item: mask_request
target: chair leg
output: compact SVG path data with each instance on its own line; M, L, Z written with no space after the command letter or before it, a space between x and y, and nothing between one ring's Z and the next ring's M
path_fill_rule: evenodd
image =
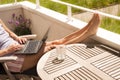
M10 80L16 80L14 76L12 75L8 69L7 65L5 65L7 64L3 62L2 64L5 70L5 71L9 77Z

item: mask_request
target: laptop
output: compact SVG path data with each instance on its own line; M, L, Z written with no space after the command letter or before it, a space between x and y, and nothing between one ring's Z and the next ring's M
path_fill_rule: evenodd
M46 40L48 36L49 29L48 29L45 34L42 40L28 40L25 44L25 45L22 49L15 52L15 54L34 54L38 53L38 52L42 46L43 44Z

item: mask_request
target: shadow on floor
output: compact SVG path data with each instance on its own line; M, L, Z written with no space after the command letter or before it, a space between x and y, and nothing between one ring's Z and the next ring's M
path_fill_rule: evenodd
M36 67L33 68L28 70L21 73L12 73L16 78L16 80L43 80L39 78L37 74ZM7 75L4 70L3 66L0 64L0 80L9 80L8 76Z

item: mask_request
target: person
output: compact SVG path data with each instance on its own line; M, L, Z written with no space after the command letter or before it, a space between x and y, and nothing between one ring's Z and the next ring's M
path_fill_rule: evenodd
M65 44L65 45L75 43L80 42L93 35L97 33L98 27L100 23L100 19L99 14L95 13L94 14L92 18L86 26L81 29L66 36L60 39L46 42L45 43L39 51L38 54L32 55L16 55L19 58L15 61L6 62L7 65L9 70L13 72L22 72L27 70L35 66L40 58L41 58L42 55L48 51L54 48L58 45ZM26 38L20 37L18 36L9 29L6 26L3 22L4 21L0 20L0 25L1 23L0 28L0 54L1 58L3 56L8 56L15 55L14 53L16 50L20 50L24 45L22 44L24 43L28 40Z

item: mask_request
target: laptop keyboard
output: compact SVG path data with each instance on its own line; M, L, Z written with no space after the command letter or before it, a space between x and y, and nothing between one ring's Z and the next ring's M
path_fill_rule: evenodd
M37 45L41 42L40 41L34 40L33 41L29 41L29 45L27 45L28 48L23 52L28 53L34 53L36 49L36 53L37 52L37 48L39 48L39 45ZM37 46L37 47L36 48L36 46Z

